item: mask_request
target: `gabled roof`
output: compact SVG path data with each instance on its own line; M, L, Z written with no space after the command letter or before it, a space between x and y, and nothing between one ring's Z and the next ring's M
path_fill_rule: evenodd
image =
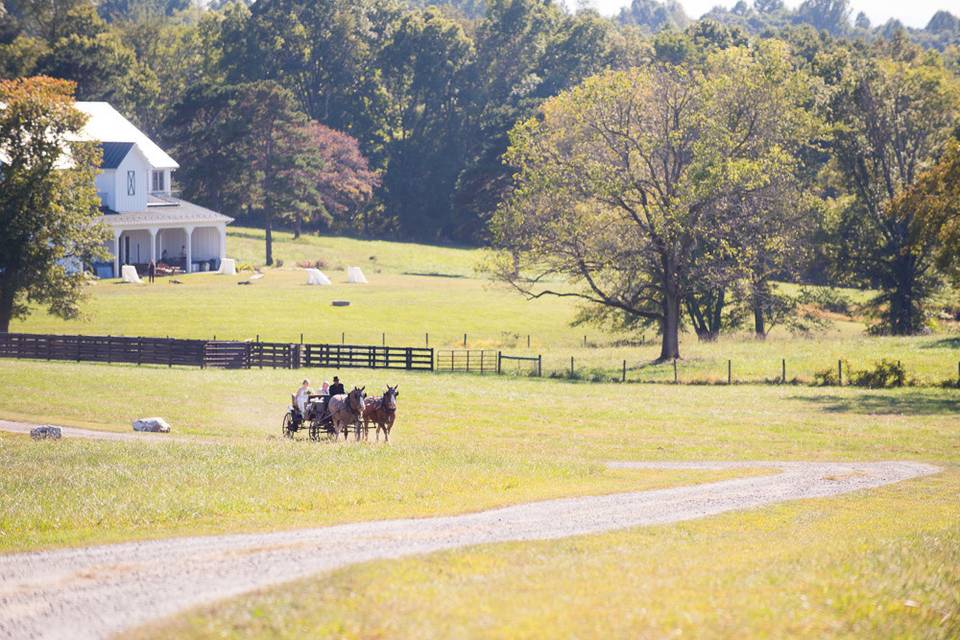
M101 165L101 169L116 169L134 146L133 142L102 142L101 146L103 154L103 159Z
M135 144L144 155L149 163L156 169L178 169L179 164L107 102L76 102L76 108L88 115L89 119L83 131L88 138L108 142L119 142Z

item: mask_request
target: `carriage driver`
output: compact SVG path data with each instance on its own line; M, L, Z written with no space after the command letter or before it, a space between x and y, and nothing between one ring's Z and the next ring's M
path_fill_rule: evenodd
M342 384L337 376L333 376L333 384L330 385L329 390L329 395L332 397L336 395L345 394L345 389L343 384Z

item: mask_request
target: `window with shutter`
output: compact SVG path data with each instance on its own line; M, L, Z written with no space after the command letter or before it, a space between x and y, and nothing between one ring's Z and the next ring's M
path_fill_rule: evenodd
M135 171L127 171L127 192L128 196L134 196L136 193L136 178Z

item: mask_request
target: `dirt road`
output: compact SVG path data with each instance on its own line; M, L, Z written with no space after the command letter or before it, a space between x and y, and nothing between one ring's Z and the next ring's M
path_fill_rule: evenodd
M359 562L504 541L549 539L700 518L728 511L750 509L790 500L818 498L867 489L939 472L937 467L915 462L835 463L772 462L682 463L614 463L614 466L641 468L706 468L711 469L777 467L781 473L662 490L544 501L456 516L370 522L277 533L183 538L0 556L0 638L99 638L198 605Z

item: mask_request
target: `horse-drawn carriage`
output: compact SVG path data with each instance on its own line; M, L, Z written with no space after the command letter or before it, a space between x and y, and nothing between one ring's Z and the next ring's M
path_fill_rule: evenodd
M347 440L350 432L354 432L356 440L367 439L371 423L376 426L376 437L378 441L381 429L387 442L396 415L398 387L388 387L383 396L376 398L366 396L365 387L356 387L348 393L333 396L311 395L301 413L294 396L283 419L282 431L285 438L293 438L298 431L306 430L311 440L318 441L322 434L332 435L337 440L342 433Z

